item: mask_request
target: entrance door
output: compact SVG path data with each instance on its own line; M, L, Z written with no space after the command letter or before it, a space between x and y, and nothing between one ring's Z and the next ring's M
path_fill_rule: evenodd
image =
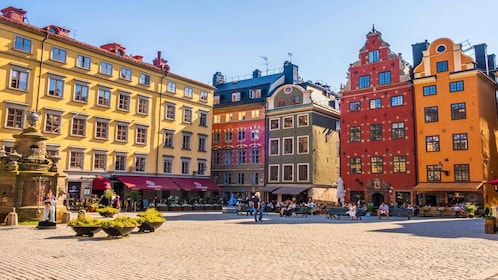
M376 193L372 195L372 200L374 204L374 208L375 207L379 206L383 201L384 203L384 197L383 195L379 193Z
M437 206L437 196L435 195L427 195L426 198L426 205L431 206Z

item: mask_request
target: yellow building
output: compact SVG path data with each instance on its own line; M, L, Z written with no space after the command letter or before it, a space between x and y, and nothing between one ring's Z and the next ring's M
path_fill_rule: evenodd
M1 10L0 23L0 77L0 115L2 128L0 132L1 143L7 152L14 152L14 135L19 134L26 125L26 116L28 111L37 111L41 118L37 128L48 137L47 152L49 156L59 155L60 159L59 165L68 176L69 194L75 198L89 198L93 188L102 190L111 184L118 193L126 194L130 189L162 191L163 198L170 195L189 196L190 190L217 191L217 186L210 181L211 114L213 101L213 87L172 73L159 52L153 64L145 63L140 56L127 56L125 47L115 42L97 47L72 39L69 30L52 25L40 29L24 22L26 11L11 7ZM142 192L147 198L148 192Z
M417 128L418 178L419 183L415 188L420 195L419 200L421 205L443 206L457 202L470 202L480 205L487 204L482 195L482 182L496 178L498 156L495 135L497 128L496 83L473 58L465 54L460 45L447 38L440 38L427 45L421 57L421 63L414 68L414 85L416 128Z

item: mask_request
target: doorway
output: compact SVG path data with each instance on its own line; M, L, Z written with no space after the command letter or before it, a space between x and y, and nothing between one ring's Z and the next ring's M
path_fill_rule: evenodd
M437 206L437 196L435 195L427 195L426 198L426 205L429 206Z
M374 207L378 207L383 201L384 203L384 195L383 195L379 193L376 193L372 195L372 200L374 204Z

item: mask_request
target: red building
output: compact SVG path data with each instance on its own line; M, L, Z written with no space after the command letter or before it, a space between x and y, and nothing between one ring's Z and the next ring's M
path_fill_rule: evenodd
M391 205L398 205L402 203L415 203L416 196L412 189L416 184L415 130L414 123L413 102L410 73L410 66L402 59L401 54L396 54L390 51L389 44L382 40L380 32L373 28L366 36L366 41L359 54L359 60L351 64L348 73L348 82L341 90L341 175L344 181L346 192L345 202L365 203L376 207L383 201Z

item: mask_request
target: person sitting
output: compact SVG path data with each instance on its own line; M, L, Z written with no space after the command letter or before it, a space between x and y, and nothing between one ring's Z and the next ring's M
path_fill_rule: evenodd
M379 207L378 212L377 210L378 219L380 219L382 214L383 214L387 217L385 218L389 218L389 208L383 201Z
M462 212L463 209L459 206L461 205L456 204L452 207L452 211L456 212L455 213L455 216L460 216Z
M286 203L287 206L282 208L280 215L285 217L286 216L291 216L293 212L297 205L295 201L290 201L289 199Z
M356 212L357 214L357 208L355 204L353 203L349 203L348 207L348 211L346 212L349 216L351 220L357 219Z

